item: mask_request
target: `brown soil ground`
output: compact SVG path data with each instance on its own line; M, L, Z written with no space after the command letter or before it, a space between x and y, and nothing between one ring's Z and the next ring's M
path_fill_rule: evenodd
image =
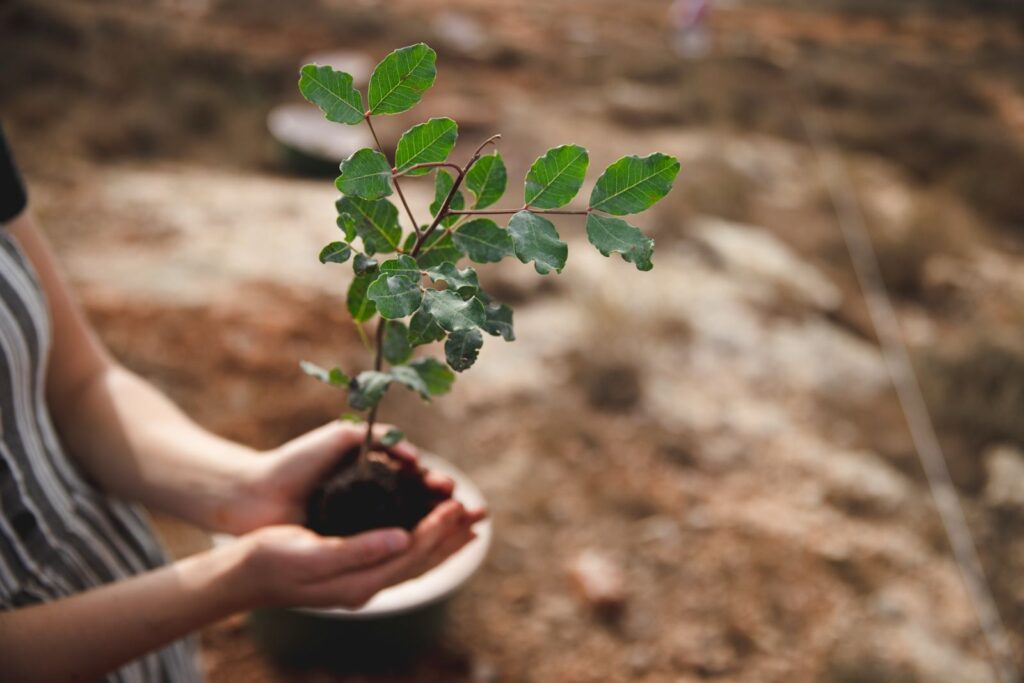
M315 262L318 248L334 237L331 181L299 177L284 166L263 122L272 104L295 100L295 72L305 54L343 46L378 58L394 47L423 39L438 48L440 78L416 115L386 128L391 139L418 116L445 114L489 123L464 135L459 148L500 130L512 180L547 146L572 141L588 146L595 169L624 154L663 150L684 160L677 190L641 222L658 240L654 272L643 274L593 253L572 222L558 223L572 254L564 275L538 278L529 267L508 262L482 273L487 288L516 307L518 342L489 341L475 367L431 407L396 391L386 399L385 416L423 446L448 457L473 476L490 500L496 531L494 548L482 572L455 600L438 648L408 668L370 675L277 669L255 648L238 616L203 631L204 664L211 681L788 681L990 681L987 652L924 482L801 124L801 109L824 111L847 160L999 605L1019 653L1024 652L1024 548L1021 508L994 500L985 451L996 444L1024 447L1024 202L1024 14L996 0L974 13L955 0L910 3L900 11L875 3L724 2L713 15L715 49L704 61L683 61L672 53L664 1L431 0L258 2L13 0L0 9L0 112L32 186L35 206L104 340L124 363L163 388L204 426L257 447L270 447L338 416L340 396L297 372L299 358L365 368L368 357L343 309L344 276ZM565 569L587 549L605 554L626 575L627 607L615 620L596 615L572 591ZM487 49L468 49L444 37L453 17L470 20L487 39ZM204 547L205 536L162 519L161 528L178 554ZM414 206L429 203L428 189L410 187Z

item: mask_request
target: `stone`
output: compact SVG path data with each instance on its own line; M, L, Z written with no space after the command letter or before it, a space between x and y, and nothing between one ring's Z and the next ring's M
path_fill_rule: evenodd
M590 607L600 612L617 612L626 605L626 581L624 573L620 566L608 555L592 549L588 549L578 554L567 569L570 580L580 596Z
M987 481L984 492L984 500L990 507L1024 510L1024 452L1017 448L1009 445L998 445L987 450L983 457L987 475Z
M837 450L820 454L820 469L826 481L826 499L838 507L853 514L876 515L888 515L897 511L907 503L910 489L905 477L875 454L865 451L845 451Z
M308 157L330 163L339 163L361 148L373 146L373 140L365 126L349 126L328 121L316 106L306 103L296 103L277 106L268 113L267 126L273 138L286 147Z

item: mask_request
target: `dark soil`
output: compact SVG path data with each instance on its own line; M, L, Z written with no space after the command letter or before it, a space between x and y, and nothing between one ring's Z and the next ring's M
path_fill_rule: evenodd
M361 461L358 449L352 449L314 491L307 503L307 526L319 534L327 536L349 536L373 529L389 527L400 527L410 531L437 505L447 497L429 488L424 479L424 471L416 465L384 452L372 451Z

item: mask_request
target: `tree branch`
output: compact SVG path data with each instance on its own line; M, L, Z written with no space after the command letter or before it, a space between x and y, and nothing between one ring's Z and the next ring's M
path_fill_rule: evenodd
M381 317L376 330L374 369L379 372L383 369L383 345L385 329L387 320ZM369 451L372 445L372 439L373 429L376 419L381 398L373 406L368 414L366 435L360 450L360 459L363 459Z
M392 175L393 183L408 216L415 234L419 237L421 233L418 223L415 218L400 186L397 176ZM381 154L385 154L381 143L372 124L370 114L366 113L364 118L370 130L378 149Z
M414 165L400 171L392 170L392 178L395 179L402 177L416 170L427 168L448 167L453 169L457 172L462 169L456 164L449 162L427 162Z
M450 210L447 215L510 215L515 214L521 211L527 211L538 214L571 215L586 215L592 212L590 209L580 210L540 209L534 209L526 206L519 209L497 210Z

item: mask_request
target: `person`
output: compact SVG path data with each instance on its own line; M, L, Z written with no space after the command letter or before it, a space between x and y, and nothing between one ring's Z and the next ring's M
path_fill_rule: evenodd
M676 30L674 44L676 52L682 57L689 59L698 59L706 57L711 47L711 38L708 24L711 11L711 0L673 0L669 13L671 21Z
M18 682L84 680L187 682L201 680L192 631L235 612L267 606L360 606L380 590L418 575L435 566L474 538L472 526L486 514L449 499L437 507L412 531L381 529L346 538L323 538L301 526L305 495L346 450L362 442L366 429L347 423L332 423L263 454L215 436L191 421L155 388L114 361L88 326L31 214L24 187L0 127L0 547L0 680ZM139 505L166 513L211 530L239 535L237 541L168 564ZM390 448L395 457L416 458L416 448L405 442ZM428 472L428 485L450 493L451 481Z

